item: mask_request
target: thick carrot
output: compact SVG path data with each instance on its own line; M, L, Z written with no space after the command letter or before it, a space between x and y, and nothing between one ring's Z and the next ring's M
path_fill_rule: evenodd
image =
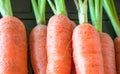
M31 30L29 41L30 39L30 49L31 63L33 68L34 74L46 74L47 59L46 43L47 33L47 27L44 25L42 24L45 24L45 12L46 0L39 0L38 2L38 6L35 0L32 0L32 4L36 18L36 21L38 25L32 29L32 32Z
M34 72L34 74L46 74L46 70L47 60L47 56L46 45L46 41L47 27L44 25L38 25L31 31L30 36L30 51L31 61Z
M115 38L114 41L114 45L116 50L115 51L116 60L116 64L117 74L120 74L120 36L119 36Z
M7 16L5 17L0 19L0 49L1 47L0 51L1 55L0 53L0 74L26 74L28 73L27 68L27 51L26 36L26 31L23 23L18 19L12 16Z
M79 23L81 24L79 25L74 29L73 34L72 40L73 42L73 56L75 64L76 72L76 74L104 74L103 60L101 48L99 33L97 31L91 24L87 23L87 0L83 0L85 1L83 3L82 0L75 0L76 5L78 9Z
M73 55L76 69L76 73L79 74L104 74L103 61L101 47L99 35L95 28L90 24L87 23L85 24L86 23L82 24L76 27L73 33Z
M106 33L98 33L100 34L100 38L102 51L104 63L104 73L107 74L116 74L116 70L115 57L115 53L114 44L112 38Z
M47 51L48 59L47 70L47 74L54 74L52 73L59 74L70 74L71 66L71 49L70 51L71 43L72 34L73 26L71 24L70 20L66 17L62 15L56 15L52 17L51 17L48 24L47 37Z
M117 13L114 2L114 0L110 0L110 1L103 0L103 6L111 22L117 36L114 40L115 50L116 66L117 74L120 74L120 56L119 58L120 54L119 52L120 50L120 46L119 48L120 42L120 23Z
M10 1L11 0L0 0L0 11L3 17L3 18L0 19L0 49L1 47L0 51L1 55L0 53L0 74L26 74L28 73L27 66L27 46L26 31L23 23L17 18L12 16L13 15L12 12Z
M48 0L49 3L51 7L55 14L55 15L51 17L48 23L47 34L47 51L48 61L46 74L70 74L71 70L71 50L72 42L71 44L72 39L72 35L73 27L74 26L66 15L67 15L65 7L64 0L55 0L55 2L56 8L50 0Z
M107 33L103 33L102 30L102 2L103 4L102 0L89 0L89 4L91 16L92 22L95 27L97 30L98 31L99 31L101 46L102 52L104 64L104 73L107 74L116 74L115 58L115 53L114 44L112 39Z

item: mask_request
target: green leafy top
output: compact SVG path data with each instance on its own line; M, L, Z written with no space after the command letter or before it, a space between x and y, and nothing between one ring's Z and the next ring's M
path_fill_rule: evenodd
M78 16L79 22L80 24L85 23L89 22L88 21L87 10L87 0L81 1L83 0L74 0L76 6L78 11Z
M54 0L54 4L51 0L48 0L48 2L54 13L55 14L61 14L66 16L67 14L65 3L65 1L63 0Z
M114 29L118 37L119 35L120 37L120 22L115 8L114 1L115 0L108 0L110 1L106 0L103 0L103 6L105 10L108 15L109 19L110 19Z
M89 5L91 18L93 24L97 30L98 32L102 32L102 0L89 0Z
M38 4L36 0L31 0L32 4L32 5L36 19L37 24L45 24L46 20L45 19L45 12L46 4L46 0L38 0Z
M11 5L11 4L10 0L0 0L0 13L1 13L3 17L8 16L13 16Z

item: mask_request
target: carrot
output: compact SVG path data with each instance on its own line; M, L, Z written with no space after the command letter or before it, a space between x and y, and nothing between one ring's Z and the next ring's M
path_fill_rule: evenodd
M34 74L46 74L47 59L46 43L47 35L47 27L43 24L45 24L45 12L46 0L38 0L38 5L37 2L34 0L32 0L32 4L36 18L36 21L38 25L31 30L33 31L31 31L29 39L30 40L29 44L30 42L30 51L31 63L33 68Z
M114 2L114 0L107 1L103 0L103 6L111 22L117 36L116 37L114 40L115 53L116 65L117 74L120 74L120 60L119 62L120 58L119 56L120 56L119 50L120 52L119 44L120 46L120 36L119 38L120 34L120 23L116 10Z
M115 57L115 53L114 44L112 38L106 33L100 33L101 46L103 55L104 63L104 73L107 74L116 74L116 70Z
M0 0L0 13L2 14L3 18L0 19L0 54L1 52L0 57L0 74L26 74L28 73L27 66L27 46L26 31L24 24L17 18L12 16L13 15L12 12L10 1L11 0Z
M87 23L88 19L87 21L87 0L83 0L85 1L83 3L82 0L75 0L75 3L77 7L78 11L79 21L80 25L79 25L74 29L73 34L72 40L73 42L73 53L74 63L75 61L76 74L104 74L103 60L101 48L99 33L97 31L91 24Z
M71 70L71 50L72 42L71 44L72 39L72 35L73 27L74 26L66 15L67 15L66 9L65 6L64 0L55 0L55 5L50 1L52 0L48 0L48 2L52 9L55 15L51 17L48 23L47 34L47 53L48 61L47 68L46 72L48 72L45 74L70 74ZM55 6L56 4L56 8Z
M102 0L96 0L98 1L94 0L89 0L89 4L91 16L92 22L95 27L99 33L100 37L101 46L103 58L104 64L104 74L116 74L116 70L115 59L115 53L114 44L112 38L106 33L102 32L102 2L103 4Z
M116 51L115 50L116 54L115 52L116 59L116 62L117 74L120 74L120 36L116 37L114 40L114 44Z

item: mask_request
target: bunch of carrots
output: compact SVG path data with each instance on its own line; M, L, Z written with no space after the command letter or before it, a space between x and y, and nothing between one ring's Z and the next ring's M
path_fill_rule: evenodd
M49 0L31 0L32 5L36 20L37 25L33 28L30 34L29 38L30 54L31 62L34 74L120 74L120 24L115 7L114 2L113 0L108 0L110 1L104 0L74 0L78 13L79 25L76 25L73 21L69 19L65 4L65 0L55 0L53 1ZM24 24L17 18L13 16L10 0L0 0L0 13L2 14L3 18L0 19L0 70L0 74L26 74L28 73L27 66L27 53L28 55L27 47L27 43L26 32ZM107 33L103 32L102 31L102 20L103 6L112 24L117 36L114 41ZM46 24L46 15L45 17L46 3L47 1L51 8L54 14L49 20L48 25L44 25ZM89 7L89 10L92 24L88 22L88 7Z

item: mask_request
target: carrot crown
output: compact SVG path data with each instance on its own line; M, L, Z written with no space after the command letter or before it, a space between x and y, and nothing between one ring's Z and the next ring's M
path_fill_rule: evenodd
M54 0L54 2L53 4L51 0L48 0L48 2L50 6L51 7L53 12L55 13L53 14L61 14L66 16L67 14L65 3L65 1L63 0Z
M115 8L114 1L112 0L106 1L108 0L103 0L103 6L108 16L111 21L113 27L118 37L119 35L120 37L120 22Z
M98 32L102 32L102 0L89 0L89 5L91 18L93 24L97 30Z
M10 0L0 0L0 12L3 17L8 16L13 16L11 5L11 4Z
M79 23L82 24L88 22L87 9L87 0L81 1L83 0L74 0L76 6L78 11L78 15Z
M35 16L37 24L45 24L46 20L45 19L45 12L46 4L46 0L38 0L38 4L36 0L31 0L33 9L34 11Z

